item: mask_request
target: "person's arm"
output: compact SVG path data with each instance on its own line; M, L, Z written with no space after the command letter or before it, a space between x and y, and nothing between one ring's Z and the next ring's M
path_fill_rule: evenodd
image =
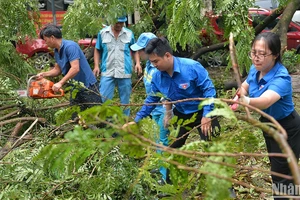
M172 119L173 115L173 108L172 110L173 104L169 103L170 104L164 104L165 108L165 112L163 122L164 128L168 128L169 124L169 121ZM166 102L168 102L167 100Z
M140 64L140 57L138 52L133 52L132 51L135 62L135 68L134 69L136 74L137 72L139 76L140 75L142 74L142 68Z
M137 113L135 118L133 122L129 122L123 125L122 128L124 129L130 125L136 124L137 123L142 119L150 115L153 110L155 109L156 105L143 105L139 112ZM145 101L144 100L144 104L155 103L159 102L160 98L161 97L157 97L148 95Z
M71 66L68 72L59 82L54 84L52 88L54 92L58 92L65 83L69 80L73 78L78 74L80 70L79 61L78 59L71 61L70 64Z
M40 79L46 77L55 77L60 75L61 74L61 70L57 63L55 63L54 67L50 70L46 72L42 72L38 74L37 73L37 78Z
M101 50L102 50L101 46L102 40L101 35L102 34L98 33L97 40L94 50L94 67L93 72L96 77L100 75L101 73L99 65L100 66L101 59L100 61L102 55Z
M246 80L242 83L240 90L239 88L239 90L237 94L240 96L247 96L248 95L249 85Z
M252 98L245 96L241 99L243 102L250 105L260 109L263 110L268 108L276 102L281 98L279 94L276 92L272 90L268 90L264 92L260 97Z
M79 73L80 69L80 66L78 58L77 60L74 60L70 62L71 67L70 68L68 72L59 82L60 83L63 85L69 80L73 78Z
M203 98L215 98L216 96L216 91L212 81L210 78L208 73L206 69L199 63L200 64L195 67L196 72L195 70L193 74L195 76L196 82L198 88L203 91ZM207 105L203 106L203 117L204 117L210 112L213 110L214 106L213 104L209 104L211 105Z
M100 75L101 71L100 73L100 67L99 69L101 55L99 50L96 48L94 50L94 67L93 72L96 77Z
M150 115L153 110L155 109L156 105L143 105L141 109L140 109L136 115L135 119L134 120L135 122L139 122L142 119ZM149 94L144 102L144 104L158 103L160 101L160 97L156 96L151 96Z
M136 74L137 73L139 75L143 74L142 73L142 68L140 62L140 57L138 52L135 52L130 50L132 55L135 62L134 70ZM131 37L131 38L129 46L133 45L135 42L134 35L132 32Z
M245 103L260 109L263 110L268 108L276 102L281 98L279 94L276 92L272 90L266 90L260 97L252 98L247 96L248 94L249 85L248 84L246 81L244 81L241 87L240 92L241 101Z
M216 91L214 86L212 82L206 69L200 64L200 63L196 65L195 70L195 76L197 87L199 87L203 92L203 98L212 98L216 97ZM206 117L208 113L212 111L214 107L214 104L209 104L211 105L207 105L203 106L203 116L201 120L201 130L204 135L207 136L210 131L211 134L212 130L211 123L211 118L207 117Z

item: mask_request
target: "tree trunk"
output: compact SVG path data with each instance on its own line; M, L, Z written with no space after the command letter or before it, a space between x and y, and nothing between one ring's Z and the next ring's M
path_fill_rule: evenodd
M287 34L291 20L295 12L300 6L300 0L291 0L287 5L284 11L283 12L281 19L279 21L272 31L273 32L278 34L279 35L280 35L281 44L281 48L282 52L283 53L287 46Z

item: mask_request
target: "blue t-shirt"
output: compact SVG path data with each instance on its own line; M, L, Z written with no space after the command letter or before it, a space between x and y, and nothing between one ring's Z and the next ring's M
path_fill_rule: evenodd
M266 90L271 90L279 94L281 98L276 102L268 108L263 111L278 120L282 119L286 117L294 111L294 106L292 98L292 91L291 78L286 68L278 61L274 66L262 79L258 81L260 71L257 71L254 65L251 66L248 77L247 77L246 81L249 85L249 97L260 97Z
M200 63L190 59L174 57L174 70L172 78L168 73L163 71L159 71L153 74L151 85L152 93L154 94L161 93L164 97L169 99L173 101L181 100L189 98L212 98L216 96L216 92L213 84L206 70ZM199 111L199 108L198 108L200 101L188 101L186 102L181 102L175 104L177 110L181 113L186 114L190 114ZM155 107L156 106L147 106L145 104L137 114L135 120L136 122L145 117L148 116ZM147 96L144 104L159 102L160 98L157 94L156 96ZM209 112L213 110L213 105L208 105L203 107L203 116L206 116Z
M146 62L146 66L145 68L143 81L144 83L147 96L150 95L152 95L151 83L154 72L155 74L158 71L151 63L149 60ZM161 105L157 105L151 113L151 115L159 115L164 114L165 110L165 108Z
M81 82L87 87L89 87L96 83L97 81L94 75L86 58L83 53L78 44L73 41L63 39L59 52L56 48L55 51L54 56L57 64L58 64L61 70L63 75L66 75L71 67L70 62L74 61L75 60L79 60L79 64L80 70L76 76L73 79L77 81Z

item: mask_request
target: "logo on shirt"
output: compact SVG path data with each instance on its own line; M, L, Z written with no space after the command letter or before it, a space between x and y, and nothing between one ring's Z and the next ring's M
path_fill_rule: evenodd
M264 85L260 85L259 89L260 91L263 87L264 89Z
M190 84L188 83L183 83L179 85L179 88L183 89L187 89L188 88Z

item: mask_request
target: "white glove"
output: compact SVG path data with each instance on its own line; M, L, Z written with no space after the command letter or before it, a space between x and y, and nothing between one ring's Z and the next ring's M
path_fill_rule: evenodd
M248 105L250 104L250 97L246 96L242 96L240 99L240 101Z

